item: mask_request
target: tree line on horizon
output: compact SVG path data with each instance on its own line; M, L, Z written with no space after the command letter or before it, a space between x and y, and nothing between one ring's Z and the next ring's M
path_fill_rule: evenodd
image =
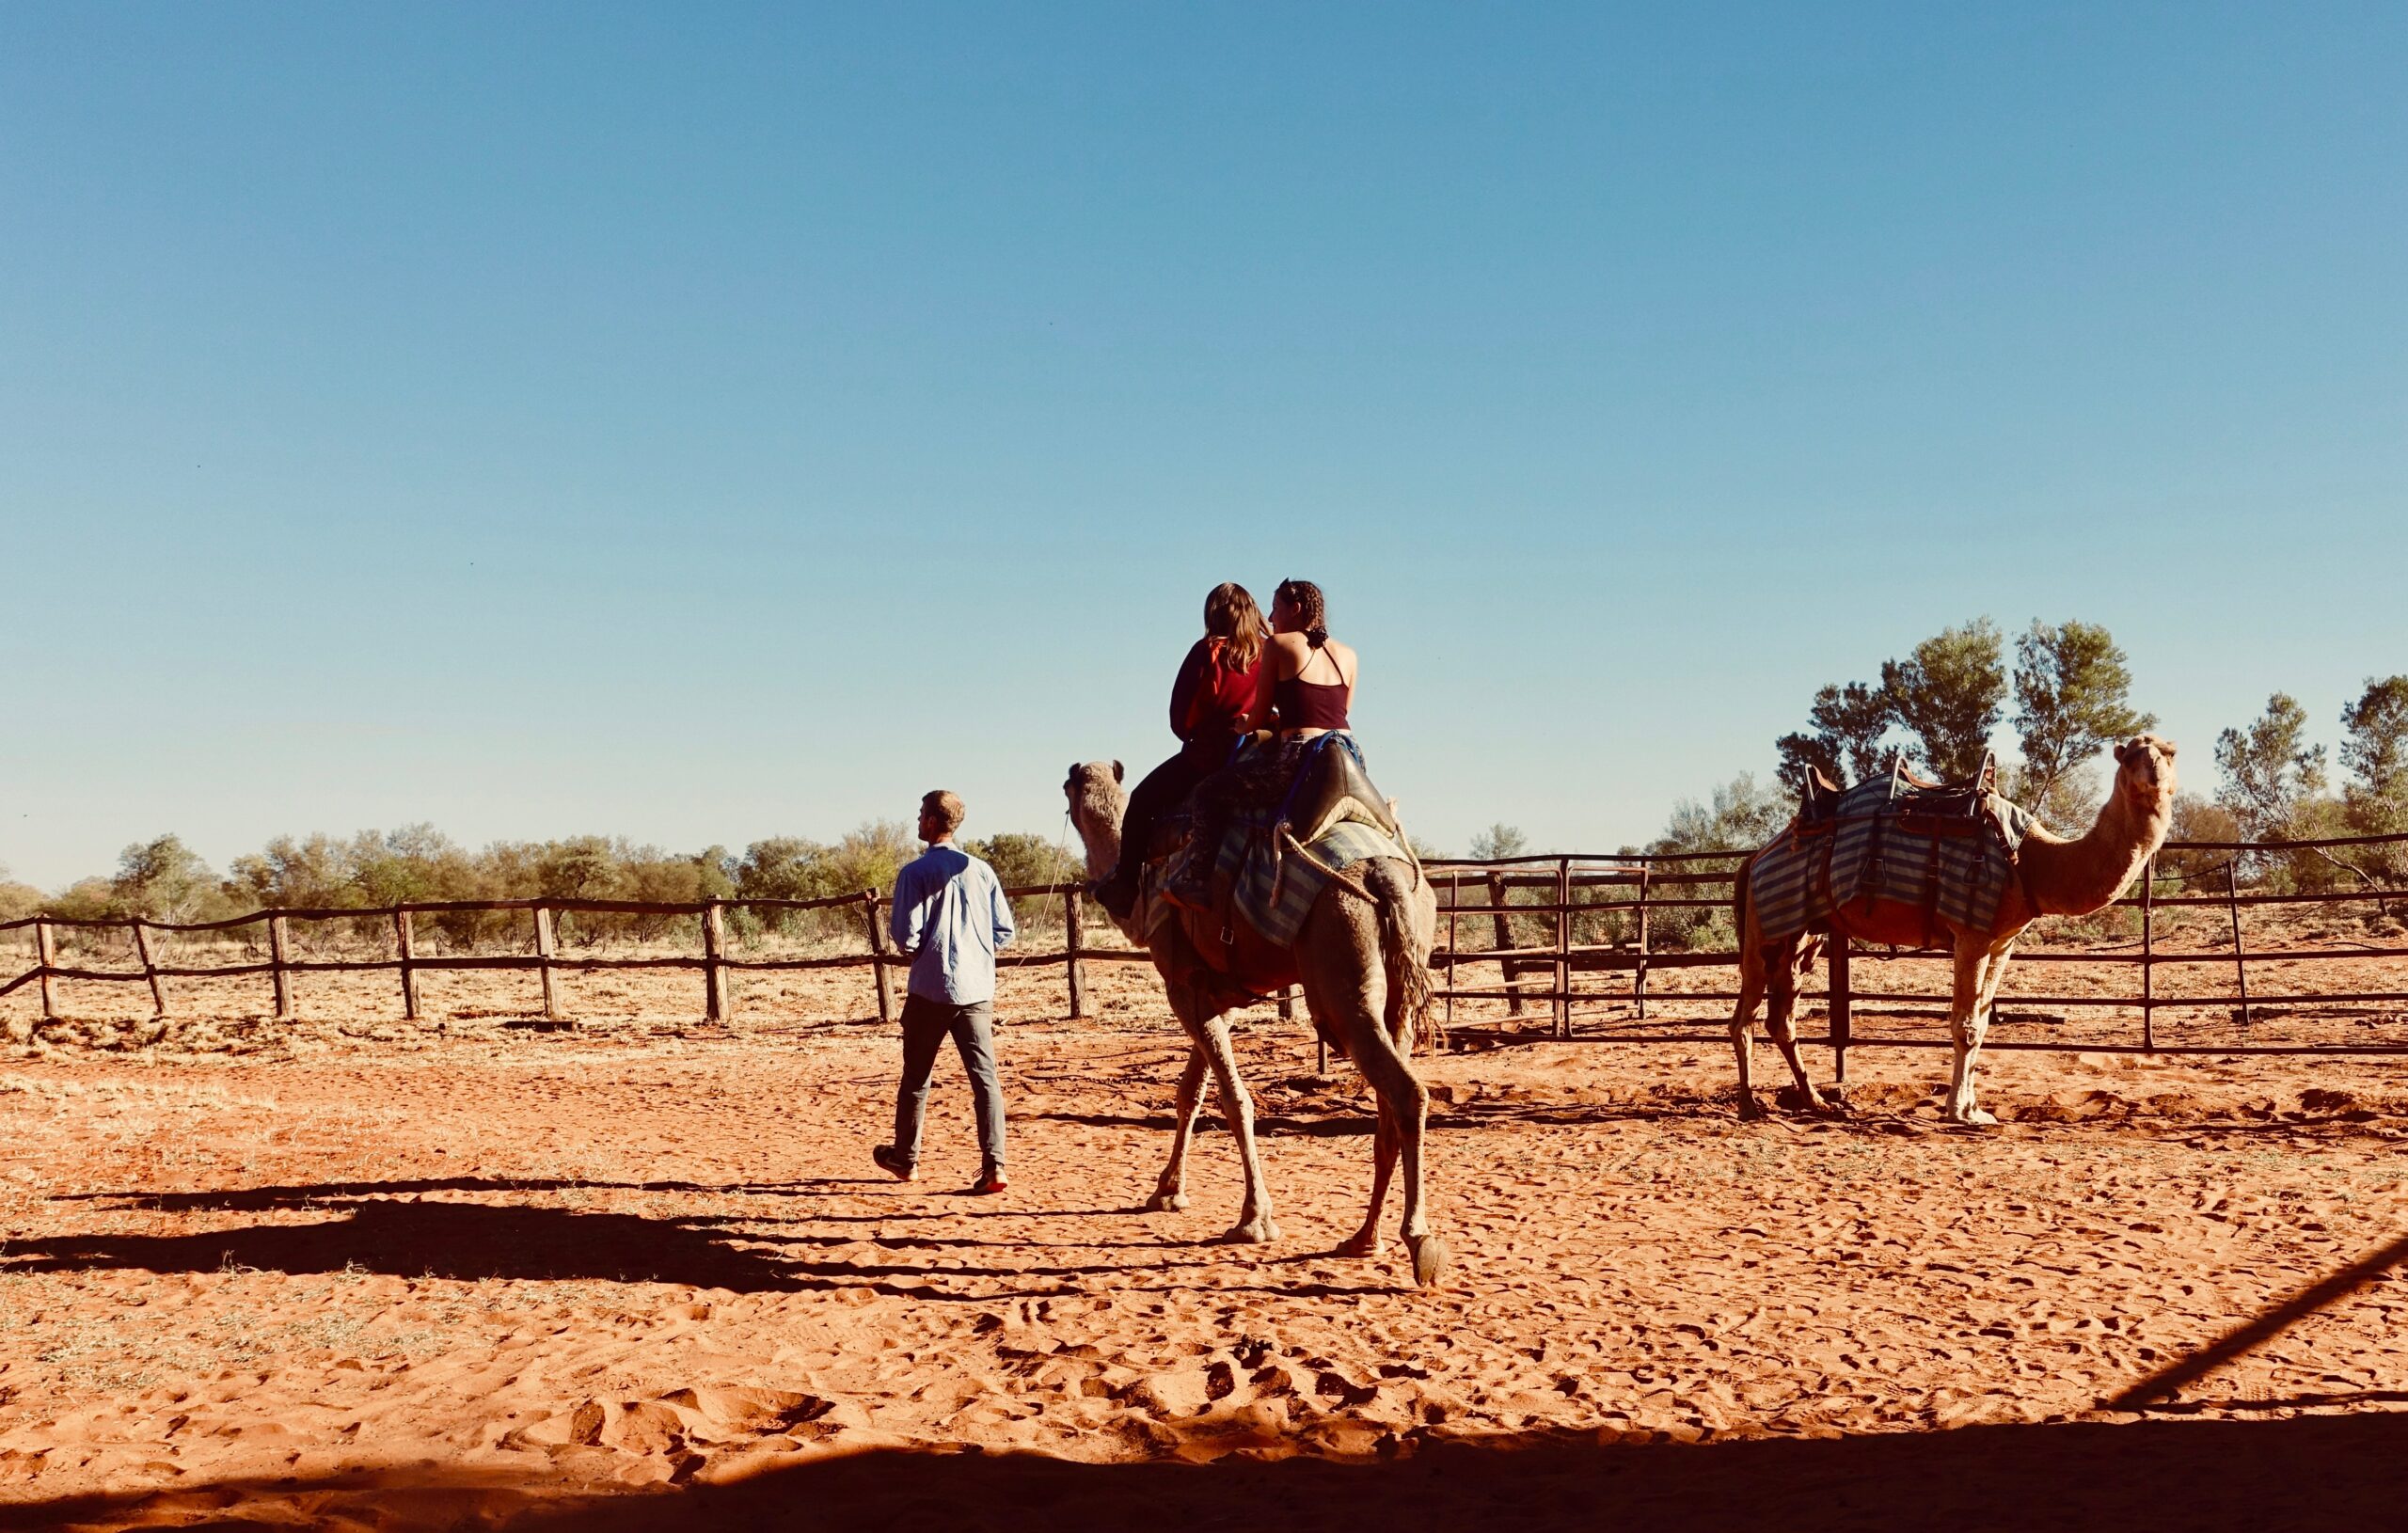
M1981 618L1945 629L1876 670L1877 680L1828 684L1812 696L1804 728L1777 737L1775 781L1744 772L1696 799L1678 800L1659 836L1624 853L1751 849L1771 838L1796 811L1795 784L1811 769L1845 785L1887 771L1900 755L1918 772L1957 782L1973 776L2003 723L2011 725L2018 752L2000 766L1999 790L2062 833L2080 833L2103 799L2107 778L2098 760L2108 745L2154 727L2155 718L2131 706L2130 660L2102 625L2035 621L2017 638L2012 666L1998 625ZM0 921L40 913L80 919L219 920L264 908L355 909L434 901L536 898L690 902L705 899L810 899L887 889L917 846L903 821L871 821L829 843L793 835L682 854L604 835L494 843L471 852L428 824L338 835L279 836L217 873L171 832L126 847L114 873L87 877L53 895L21 883L0 882ZM2408 833L2408 673L2371 678L2341 712L2337 783L2325 745L2308 739L2309 716L2289 694L2273 693L2259 718L2219 733L2212 754L2220 780L2211 795L2187 789L2177 801L2176 841L2293 841L2355 834ZM2408 882L2408 847L2377 847L2262 855L2246 871L2300 890ZM1073 850L1030 833L1006 832L966 844L1013 887L1077 880L1085 868ZM1473 859L1511 857L1531 849L1519 829L1497 823L1472 837ZM495 919L464 915L436 923L455 940L471 940ZM651 936L657 918L585 925ZM2169 858L2169 868L2221 866L2220 855ZM831 925L787 919L768 924L784 929Z
M899 820L867 821L831 843L800 836L768 836L735 853L717 846L689 855L603 835L493 844L472 852L429 824L338 835L277 836L258 852L237 856L221 876L172 832L126 846L113 874L86 877L54 896L22 884L0 884L0 920L41 913L71 919L144 918L175 924L223 920L265 908L352 909L417 903L544 898L689 903L709 899L821 899L892 889L897 871L920 851L911 829ZM1004 832L962 845L992 864L1007 888L1083 878L1084 862L1060 846L1031 834ZM758 915L739 909L731 917L740 936L759 929L807 932L859 929L859 912L773 911ZM585 935L660 936L692 918L579 914L569 927ZM436 914L429 924L457 943L494 936L524 918L469 911ZM1035 915L1038 900L1022 900L1022 914Z

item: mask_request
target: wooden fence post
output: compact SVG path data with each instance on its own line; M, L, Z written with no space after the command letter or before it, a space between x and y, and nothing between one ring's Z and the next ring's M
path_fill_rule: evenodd
M882 1023L892 1023L894 1007L891 979L885 961L887 934L879 915L879 898L875 891L863 891L863 897L873 964L879 1018Z
M420 1014L417 972L415 967L414 925L411 911L398 909L393 915L401 985L406 1019L418 1019Z
M1559 861L1556 883L1557 923L1554 979L1555 1002L1559 1036L1568 1040L1571 1035L1570 953L1572 926L1570 867L1568 858Z
M1459 942L1457 911L1460 905L1461 870L1450 871L1448 930L1447 988L1445 1017L1445 1024L1450 1027L1453 1025L1456 981L1456 953Z
M42 1021L55 1021L58 1019L55 997L53 973L56 961L54 931L48 920L37 919L35 928Z
M2143 875L2142 907L2143 912L2143 989L2142 1005L2145 1051L2154 1052L2153 1023L2153 896L2156 860L2153 855L2145 864Z
M543 1014L547 1019L556 1019L558 1016L554 972L551 960L556 952L554 921L550 909L540 905L533 908L534 929L543 999Z
M1641 863L1640 873L1637 922L1637 965L1634 972L1634 995L1638 1019L1643 1021L1646 1018L1647 960L1649 950L1649 907L1652 863Z
M269 919L271 971L275 1000L275 1016L281 1020L291 1020L294 1015L292 982L287 967L289 960L289 931L286 918L280 914L272 914Z
M131 923L136 952L143 968L154 1003L154 1019L163 1018L167 1014L162 981L158 973L147 934L146 922L137 916Z
M704 951L705 988L705 1020L724 1022L732 1020L733 1011L728 974L723 966L724 933L721 905L715 899L706 903L702 918L702 935Z
M2244 1029L2249 1026L2251 1019L2247 987L2243 940L2238 911L2235 860L2227 862L2225 869L2231 926L2234 942L2237 978L2241 1004L2240 1019Z
M1069 1019L1075 1020L1083 1019L1085 1012L1085 975L1081 959L1082 892L1074 886L1066 894L1066 964Z
M1845 933L1835 932L1831 934L1828 963L1828 1014L1834 1056L1834 1077L1836 1088L1844 1095L1846 1083L1846 1051L1852 1033L1852 986L1850 970L1851 943Z
M1504 878L1500 873L1490 872L1486 879L1490 905L1496 909L1492 916L1495 945L1501 950L1514 946L1510 919L1501 909L1507 904ZM1510 1015L1519 1016L1523 1011L1522 1000L1515 986L1516 965L1511 957L1499 960L1503 985L1506 989Z

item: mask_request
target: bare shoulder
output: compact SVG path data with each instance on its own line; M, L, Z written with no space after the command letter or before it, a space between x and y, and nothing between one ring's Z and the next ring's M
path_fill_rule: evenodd
M1304 635L1291 633L1274 633L1269 640L1269 652L1273 656L1274 676L1279 680L1296 675L1309 652L1309 646Z
M1354 684L1357 676L1359 665L1357 655L1350 646L1334 640L1325 641L1324 648L1338 667L1340 674L1350 686Z

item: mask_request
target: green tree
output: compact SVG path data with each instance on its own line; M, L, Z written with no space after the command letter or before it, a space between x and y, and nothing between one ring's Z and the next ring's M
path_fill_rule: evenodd
M2344 707L2340 719L2346 732L2339 750L2340 763L2350 775L2345 789L2354 817L2367 820L2369 833L2382 833L2400 829L2408 818L2408 674L2368 679L2359 699Z
M1496 861L1525 855L1529 847L1528 838L1520 829L1497 822L1475 833L1470 841L1468 855L1472 861Z
M230 899L250 908L326 909L356 904L344 846L322 832L299 841L286 834L273 838L260 853L235 857L223 889Z
M361 830L340 848L335 866L359 904L376 907L473 896L476 876L465 851L428 823L417 823L389 831Z
M1664 832L1648 848L1656 853L1753 850L1776 835L1797 811L1796 799L1776 783L1758 783L1751 773L1743 773L1730 782L1715 787L1706 800L1682 799L1676 803Z
M1745 772L1731 782L1714 788L1706 800L1684 799L1676 803L1665 830L1647 848L1655 853L1746 852L1765 844L1783 827L1796 811L1796 800L1776 783L1761 783ZM1651 937L1671 948L1704 948L1735 946L1736 935L1728 906L1658 909L1651 916ZM1687 874L1735 874L1739 859L1730 861L1677 863L1672 868ZM1729 884L1675 885L1677 894L1711 898L1729 894Z
M2022 759L2019 797L2036 813L2053 804L2069 774L2107 746L2156 726L2155 716L2134 710L2128 702L2131 680L2127 657L2104 627L2070 620L2054 627L2036 620L2018 640L2013 684L2019 708L2014 719Z
M1968 781L1977 774L2001 717L2007 688L2002 637L1996 625L1987 617L1944 631L1917 644L1907 660L1883 663L1881 683L1895 719L1917 741L1915 759L1926 770L1945 782Z
M847 833L827 853L834 892L848 893L867 890L891 891L899 869L918 855L919 847L911 829L900 820L866 821Z
M1816 693L1809 711L1810 731L1782 735L1776 742L1782 780L1801 785L1809 771L1817 771L1842 787L1877 774L1887 765L1884 743L1896 719L1892 700L1884 689L1858 682L1822 687Z
M14 921L33 915L40 909L44 902L40 892L33 886L9 879L8 867L0 864L0 922Z
M547 843L538 854L536 870L539 892L546 896L565 899L603 899L619 897L623 883L621 849L608 837L588 834Z
M833 893L827 863L827 847L805 837L768 837L749 845L735 865L735 885L738 897L768 899L812 899Z
M216 875L175 835L171 833L127 846L121 854L118 871L111 882L112 903L118 911L167 922L195 920L216 893Z
M962 849L989 862L1006 888L1080 881L1085 877L1083 861L1057 844L1031 833L1001 832L990 837L964 843Z
M2265 713L2244 729L2226 729L2219 735L2214 755L2223 779L2215 799L2232 813L2247 840L2279 839L2287 835L2306 803L2321 792L2325 783L2325 751L2323 746L2304 743L2307 717L2304 708L2288 694L2271 694Z

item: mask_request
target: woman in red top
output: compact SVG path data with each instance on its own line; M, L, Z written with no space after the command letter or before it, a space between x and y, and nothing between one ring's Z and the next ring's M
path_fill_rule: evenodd
M1194 789L1190 842L1202 855L1188 855L1177 867L1163 891L1170 901L1200 910L1209 909L1212 859L1231 816L1245 803L1275 798L1293 781L1313 739L1331 733L1350 733L1349 709L1359 670L1355 651L1327 634L1324 594L1313 581L1283 579L1275 593L1272 638L1261 664L1261 685L1257 705L1241 728L1269 727L1272 743L1244 755Z
M1244 587L1227 581L1209 593L1204 606L1205 633L1184 658L1171 694L1169 724L1182 742L1180 751L1149 772L1132 792L1122 826L1122 857L1111 875L1093 888L1094 896L1117 918L1127 919L1134 906L1138 878L1155 827L1201 780L1223 766L1250 718L1259 710L1259 693L1269 630L1255 601Z

